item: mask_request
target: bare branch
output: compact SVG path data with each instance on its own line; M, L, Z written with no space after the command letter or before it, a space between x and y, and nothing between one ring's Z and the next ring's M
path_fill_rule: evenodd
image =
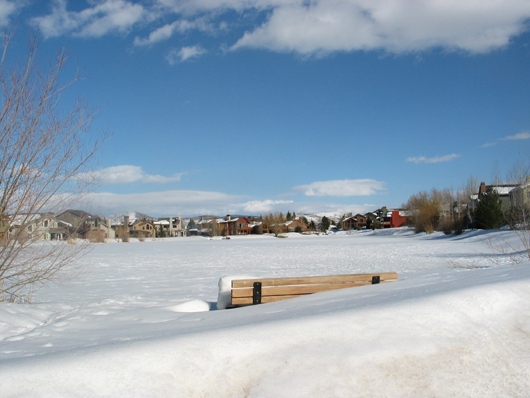
M43 238L49 235L43 224L52 219L53 214L71 208L79 198L90 190L92 181L80 176L89 176L93 159L108 135L104 133L94 133L90 128L95 112L89 108L85 102L78 100L69 105L61 102L61 94L81 78L77 73L67 84L60 83L60 76L68 59L65 50L59 51L53 64L47 69L42 70L36 61L39 42L36 34L28 42L28 55L23 65L6 66L5 51L11 36L4 33L4 52L0 69L0 92L2 99L0 108L0 300L27 301L35 289L62 276L74 258L86 249L86 244L70 245L65 242L42 242ZM49 213L48 217L41 213Z

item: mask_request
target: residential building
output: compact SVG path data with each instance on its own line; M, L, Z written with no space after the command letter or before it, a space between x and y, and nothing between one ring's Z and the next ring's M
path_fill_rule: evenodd
M45 213L43 214L25 214L19 215L10 220L9 231L9 235L22 240L28 239L39 240L62 240L67 237L68 229L68 225L55 217L52 213Z
M149 220L142 219L138 219L131 223L130 224L129 233L131 237L142 238L156 238L156 230L153 221Z
M72 237L97 241L103 241L108 238L113 240L115 237L115 232L112 228L109 221L99 216L95 216L81 210L75 210L69 209L57 215L58 219L70 224L71 228L68 234Z
M342 222L342 229L345 230L359 229L367 226L367 217L363 215L359 214L354 215L356 216L346 217Z
M510 192L515 189L519 187L519 184L501 184L487 185L482 181L479 188L478 197L479 202L487 192L490 189L494 190L498 194L501 205L501 211L505 212L509 211L511 206L511 199Z
M406 224L408 215L406 211L402 209L392 209L383 214L380 218L381 228L398 228Z
M296 232L298 228L301 232L306 232L309 230L308 225L303 222L299 219L294 219L296 220L288 221L285 224L285 232Z
M218 231L218 235L226 236L233 235L247 235L251 234L253 228L250 223L248 217L239 217L233 218L228 214L224 220L218 220L217 225Z
M158 221L154 221L153 223L155 226L157 234L161 231L163 231L165 236L172 237L182 237L187 235L187 232L184 226L181 216L176 217L159 218Z
M512 189L509 193L511 206L518 209L525 208L530 208L530 176L526 177L526 182Z

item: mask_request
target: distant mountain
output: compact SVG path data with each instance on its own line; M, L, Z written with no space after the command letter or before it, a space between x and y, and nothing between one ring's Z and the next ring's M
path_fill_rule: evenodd
M304 216L309 221L313 221L316 223L320 223L323 217L325 216L331 221L333 221L338 222L342 216L343 215L342 213L328 212L318 212L320 213L304 214L298 214L296 215L301 217Z
M116 215L112 215L107 218L110 219L111 225L113 225L122 224L125 216L128 216L131 221L133 220L140 219L153 220L157 220L157 218L150 216L140 212L134 211L127 211Z

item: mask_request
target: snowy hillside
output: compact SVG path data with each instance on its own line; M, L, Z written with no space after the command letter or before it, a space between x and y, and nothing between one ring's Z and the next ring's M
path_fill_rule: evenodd
M0 304L0 397L351 397L469 396L473 397L526 396L530 386L530 263L522 251L494 250L520 245L514 232L468 232L461 236L415 235L407 228L322 236L290 234L288 239L276 239L268 235L235 237L226 240L195 237L99 244L83 259L83 277L38 291L33 305ZM225 310L216 310L219 277L232 273L272 277L353 273L396 270L399 274L398 282L321 293L275 303Z
M116 225L123 224L123 221L125 216L129 217L130 220L142 219L151 220L156 220L156 218L154 217L149 216L140 212L134 211L127 211L122 213L113 215L106 217L111 220L111 225Z

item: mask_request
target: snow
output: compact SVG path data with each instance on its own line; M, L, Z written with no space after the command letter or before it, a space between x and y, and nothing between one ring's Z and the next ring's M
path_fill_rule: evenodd
M471 231L459 236L413 234L408 228L319 235L290 234L287 240L265 235L210 240L198 237L178 238L98 244L82 259L84 272L74 280L37 291L33 304L0 303L0 397L353 397L467 396L476 397L527 396L530 385L530 264L523 252L507 253L507 247L519 244L517 235L510 231ZM222 293L231 278L318 275L397 270L398 282L321 293L274 303L224 310Z
M221 277L218 284L218 288L217 309L222 310L220 309L225 309L230 305L231 301L231 291L232 281L235 280L248 279L252 279L256 278L255 276L245 275L228 275Z

